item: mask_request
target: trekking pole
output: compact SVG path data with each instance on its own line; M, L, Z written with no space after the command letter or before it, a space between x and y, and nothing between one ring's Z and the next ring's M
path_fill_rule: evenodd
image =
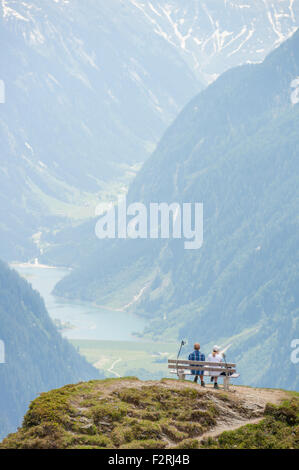
M179 377L178 370L178 361L182 348L186 343L184 340L182 340L180 346L177 356L177 360L176 365L177 374Z
M227 371L228 369L226 359L226 354L224 353L223 352L222 356L224 360L226 368ZM227 372L224 374L227 375Z
M181 352L182 347L186 344L184 340L182 340L180 346L177 357L177 361L178 360Z
M224 382L225 380L225 390L227 387L227 379L228 381L227 377L229 376L228 373L228 368L226 360L226 354L224 353L223 352L222 356L224 360L226 368L225 377Z

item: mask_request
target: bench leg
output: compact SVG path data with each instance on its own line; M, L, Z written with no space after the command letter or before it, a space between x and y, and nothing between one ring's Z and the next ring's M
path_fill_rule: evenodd
M228 391L229 389L229 380L230 380L229 376L224 376L223 385L224 383L224 390Z
M178 376L180 380L185 380L185 374L183 373L178 373Z

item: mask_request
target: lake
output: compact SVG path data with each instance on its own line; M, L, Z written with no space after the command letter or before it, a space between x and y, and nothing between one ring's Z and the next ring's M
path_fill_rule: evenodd
M56 323L65 326L61 331L62 335L70 339L101 340L132 341L143 341L134 335L134 332L142 332L146 324L146 320L129 313L109 310L101 307L96 306L92 303L68 300L63 300L52 295L52 291L56 283L69 273L69 270L61 268L44 267L33 265L13 265L12 267L18 271L18 273L31 283L32 287L40 293L44 300L50 316Z

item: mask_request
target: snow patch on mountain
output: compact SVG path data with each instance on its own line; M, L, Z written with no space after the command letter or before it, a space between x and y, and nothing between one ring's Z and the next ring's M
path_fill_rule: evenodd
M30 150L33 155L34 152L32 146L27 142L25 142L25 146Z
M137 9L153 27L156 34L160 36L179 52L198 77L208 82L212 81L214 74L218 74L231 67L248 62L254 63L262 61L265 56L272 48L276 47L293 33L299 25L299 0L281 0L277 2L266 0L253 0L252 2L219 0L215 2L196 0L188 1L188 6L180 0L159 0L155 2L140 0L130 0L131 5Z
M248 33L244 39L245 40L242 40L237 48L228 54L228 58L229 57L241 50L241 49L245 44L246 42L250 40L250 39L253 35L255 31L253 27L251 30L250 28L248 32L247 31L247 27L245 25L243 29L241 35L246 32Z
M19 13L14 9L8 6L7 1L8 0L1 0L1 4L3 12L3 17L4 19L8 19L11 17L13 17L19 20L21 20L27 22L29 21L29 19L24 17L24 16Z

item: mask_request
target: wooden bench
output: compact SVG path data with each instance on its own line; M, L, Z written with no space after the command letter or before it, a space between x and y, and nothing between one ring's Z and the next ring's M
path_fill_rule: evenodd
M236 378L240 376L236 372L236 364L232 363L221 362L195 361L185 360L177 359L179 360L169 359L168 362L168 368L170 369L170 373L176 374L180 379L184 380L186 375L193 375L191 371L203 371L205 376L213 376L213 372L219 374L223 379L224 389L229 391L229 383L231 378Z

